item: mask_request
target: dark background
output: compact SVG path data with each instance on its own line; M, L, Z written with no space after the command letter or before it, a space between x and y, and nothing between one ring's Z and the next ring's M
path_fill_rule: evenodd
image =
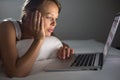
M119 12L120 12L120 0L58 0L61 2L62 6L62 12L61 12L59 17L57 26L55 30L56 35L60 37L59 38L63 40L66 39L74 40L75 39L79 40L94 39L101 42L105 43L106 40L110 29L114 18L116 13ZM0 0L0 20L1 20L5 18L10 18L10 17L18 20L20 19L21 9L24 2L24 0ZM119 25L116 36L115 37L113 42L113 46L116 47L120 47L120 25Z

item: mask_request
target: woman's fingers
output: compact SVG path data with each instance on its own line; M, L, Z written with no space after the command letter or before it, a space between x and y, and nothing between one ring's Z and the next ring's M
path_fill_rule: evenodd
M70 48L66 48L66 59L71 57L72 54L74 54L74 50Z
M57 56L59 59L62 59L62 53L61 55L62 51L62 47L60 47L58 51Z
M71 52L70 48L65 49L67 50L67 56L69 59L70 56L70 52L71 54L70 50Z
M41 29L40 28L41 18L41 14L42 13L38 12L38 18L37 16L38 21L37 19L37 26L36 24L37 28L36 26L37 32Z
M35 13L34 18L34 23L33 30L36 31L38 31L35 29L37 29L38 17L38 11L35 11L34 15Z
M40 12L37 10L35 12L31 13L30 20L28 21L30 21L29 25L31 26L29 26L32 33L34 37L35 38L39 39L43 39L45 36L44 25L44 21L43 17L42 17Z
M71 54L74 54L74 49L71 49Z
M29 26L31 31L33 32L33 27L34 29L33 25L34 27L34 21L33 23L34 19L34 13L31 13L30 20L30 22L26 24L31 25Z
M40 38L44 38L45 37L44 24L44 18L42 17L40 12L38 11L36 11L37 15L37 16L36 29L37 33L41 34L39 36Z
M70 58L73 53L74 55L74 50L70 48L66 47L61 47L58 51L58 58L60 59L64 59L62 60L67 59L69 59Z
M34 22L33 20L34 24L33 22L34 26L33 24L33 30L37 32L39 31L41 19L41 13L39 11L35 11L34 16L33 14L34 20L33 18Z
M66 48L63 47L63 53L62 58L65 59L66 59Z
M31 14L31 19L30 24L31 22L31 28L32 26L31 30L35 32L38 32L40 28L41 18L41 13L37 11L36 11L32 13Z
M44 26L44 18L42 16L41 24L41 28L42 36L45 37L45 33Z

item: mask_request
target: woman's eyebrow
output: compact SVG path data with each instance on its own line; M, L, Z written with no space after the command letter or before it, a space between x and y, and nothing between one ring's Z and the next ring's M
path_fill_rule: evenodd
M49 12L45 13L47 15L52 15L53 17L53 14Z
M55 17L54 14L50 13L51 12L46 12L45 15L50 15L54 17ZM56 18L58 18L57 16Z

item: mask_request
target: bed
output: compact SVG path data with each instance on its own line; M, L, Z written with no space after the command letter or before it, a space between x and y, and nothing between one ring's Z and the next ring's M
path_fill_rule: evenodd
M46 72L43 70L46 65L55 60L57 59L53 58L52 58L44 60L36 61L29 76L22 78L12 78L12 80L118 80L120 79L119 73L120 75L120 50L116 49L112 47L111 47L109 51L109 53L106 58L105 62L103 66L103 69L98 71L76 71L60 72ZM72 48L74 48L75 53L79 53L96 52L102 52L103 50L104 44L93 39L89 39L91 40L63 40L63 42L67 43ZM2 70L0 70L0 80L11 80L10 78L5 77L5 76L2 72Z

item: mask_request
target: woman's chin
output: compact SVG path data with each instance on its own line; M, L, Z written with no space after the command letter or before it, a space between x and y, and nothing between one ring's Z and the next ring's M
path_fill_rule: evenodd
M51 35L51 34L47 34L46 37L52 36Z

